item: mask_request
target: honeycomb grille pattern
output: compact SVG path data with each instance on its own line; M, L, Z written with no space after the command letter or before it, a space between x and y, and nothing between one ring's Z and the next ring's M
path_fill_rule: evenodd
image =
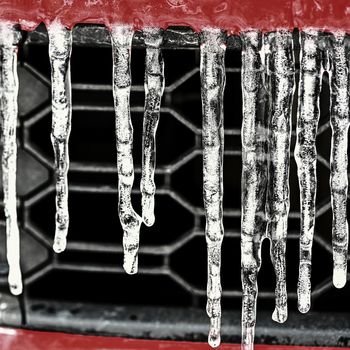
M23 301L42 299L57 301L100 303L118 305L138 305L192 307L204 308L206 291L206 247L204 235L205 222L202 199L201 104L200 100L199 49L164 49L166 85L157 136L156 205L156 224L150 228L143 226L141 232L138 276L127 276L122 269L122 232L117 213L117 184L114 118L111 84L111 49L107 47L74 47L72 59L73 107L72 131L70 140L69 203L71 220L67 251L57 256L51 249L54 234L55 196L54 184L53 157L50 140L51 115L50 94L50 72L47 46L28 44L21 47L19 69L20 84L18 138L19 153L18 166L18 204L22 244L22 263L24 274L25 289ZM225 96L224 220L225 232L222 264L223 308L239 310L241 306L240 258L240 224L241 160L240 127L242 121L240 75L240 51L228 49L226 58L227 80ZM329 159L330 139L328 78L325 74L321 99L321 117L317 140L318 150L318 174L317 215L313 254L313 310L350 311L350 304L346 302L350 292L348 286L339 291L332 287L331 212L329 186ZM141 139L144 96L143 82L145 49L135 47L132 54L133 85L131 95L131 111L134 128L134 150L135 180L133 194L134 207L140 212ZM295 162L292 158L290 179L291 207L287 248L287 278L291 309L296 311L296 291L298 267L299 197ZM274 294L274 275L267 241L263 248L263 266L259 276L259 309L272 310ZM6 273L4 215L1 211L1 276L2 290L6 291ZM292 150L295 143L295 125L297 98L294 102Z

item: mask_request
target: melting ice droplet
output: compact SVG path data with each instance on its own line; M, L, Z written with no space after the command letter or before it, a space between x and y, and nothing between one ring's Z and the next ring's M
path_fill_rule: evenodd
M115 111L116 130L117 166L119 182L118 187L119 209L119 217L124 233L123 239L124 253L124 268L127 273L132 274L137 273L140 225L142 221L138 214L133 210L131 199L131 193L134 180L134 171L132 151L133 143L133 130L130 113L130 102L131 74L130 67L132 38L134 33L131 27L125 26L114 25L111 29L112 48L113 58L113 91Z
M154 179L156 156L156 148L155 137L160 115L160 106L164 88L164 63L160 47L163 37L162 30L155 28L145 28L144 33L146 48L145 73L145 105L143 129L143 146L141 190L142 196L142 214L143 222L148 226L152 226L155 220L154 213L154 198L156 189Z
M206 217L206 239L208 252L207 313L210 318L210 328L208 340L209 344L213 347L219 346L220 342L221 308L221 285L220 278L221 256L221 248L224 232L222 219L223 217L223 209L222 205L223 197L223 162L224 140L223 111L223 95L225 84L225 68L224 61L226 45L223 35L219 29L205 29L202 33L200 68L201 82L202 111L203 117L202 129L203 147L203 187L204 205Z
M56 226L54 244L53 249L58 253L64 251L67 243L66 239L69 225L68 198L68 183L67 176L69 165L68 142L71 129L71 116L72 112L71 101L70 60L72 45L72 32L58 22L53 22L48 26L49 46L49 52L51 67L52 105L52 126L51 139L54 151L55 159L56 185Z
M5 215L6 216L7 258L9 269L8 282L12 294L17 295L21 294L23 289L20 265L20 243L19 230L17 222L16 193L17 146L16 141L16 132L18 109L17 103L18 91L17 60L17 44L19 40L19 33L10 22L0 22L0 39L1 61L0 67L1 95L2 135L3 150L2 159L2 173Z

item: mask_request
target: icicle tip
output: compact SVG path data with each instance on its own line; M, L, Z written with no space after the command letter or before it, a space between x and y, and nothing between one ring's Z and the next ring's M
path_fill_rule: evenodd
M343 269L338 267L334 267L333 274L333 284L336 288L340 289L344 287L346 285L347 279L347 274L346 270Z
M64 237L60 238L55 238L55 243L54 241L53 249L55 253L59 253L63 252L66 248L67 244L67 242L66 238L62 238Z
M137 274L138 270L138 258L137 251L131 251L125 250L124 253L124 262L123 267L126 273L130 275Z
M220 331L215 325L211 325L211 326L208 337L208 343L212 348L216 348L220 346L221 340ZM216 323L215 320L213 320L213 323ZM221 320L217 321L220 322L220 321Z
M283 323L287 320L288 316L288 312L287 307L276 307L272 315L272 320L279 323Z
M22 284L19 284L15 285L10 285L10 290L11 294L15 295L16 296L21 295L23 290L23 288Z
M154 222L155 222L154 207L154 196L147 196L143 195L142 202L142 219L144 224L149 227L153 226Z
M13 295L17 296L21 294L22 294L23 288L22 282L21 279L21 272L19 271L15 273L9 273L8 282L10 291Z
M308 312L309 312L311 305L310 301L308 297L302 298L304 299L299 300L298 307L299 312L304 314Z

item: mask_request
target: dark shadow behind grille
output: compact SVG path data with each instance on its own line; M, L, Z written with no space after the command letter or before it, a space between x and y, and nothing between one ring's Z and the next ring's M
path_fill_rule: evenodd
M190 31L164 46L166 86L157 138L156 209L156 223L151 229L142 225L138 276L127 276L122 269L122 233L117 214L117 179L113 105L111 88L112 70L111 50L105 37L101 38L101 29L90 28L90 37L79 27L72 56L73 116L70 144L71 169L69 173L71 221L67 251L57 256L50 250L54 232L55 205L54 200L53 154L50 141L50 70L44 31L30 34L20 54L19 141L18 181L19 209L22 239L22 261L25 279L25 293L20 299L22 322L15 315L18 310L15 298L8 296L6 277L4 218L1 210L1 277L3 295L9 306L1 319L4 324L16 324L31 328L115 334L153 338L204 339L207 328L205 311L206 267L206 251L202 194L201 117L198 38ZM225 150L224 177L225 237L223 247L222 280L223 288L224 340L239 341L239 324L241 301L240 262L240 196L241 158L240 129L242 118L239 39L231 38L226 57L227 79L225 94ZM263 342L346 345L348 340L341 333L321 339L311 332L305 339L297 331L326 321L330 318L313 315L303 316L296 314L296 291L298 268L299 197L295 163L292 159L290 176L291 208L287 254L287 271L291 318L286 325L273 324L268 318L273 309L274 275L269 256L269 242L263 244L263 266L259 276L259 300L258 341ZM327 312L328 317L337 317L341 329L346 331L348 322L350 286L338 291L332 286L331 223L329 184L329 153L330 143L328 79L325 75L322 89L320 131L318 138L318 187L317 204L319 209L313 253L313 312ZM134 155L135 177L133 202L136 210L140 213L140 195L141 139L144 97L143 84L145 51L138 33L132 55L132 79L131 108L134 127ZM163 331L151 330L150 323L162 320ZM94 327L93 322L104 318L108 326ZM187 326L174 331L173 322ZM293 132L296 117L294 107ZM293 133L292 150L296 141ZM327 325L324 334L332 329Z

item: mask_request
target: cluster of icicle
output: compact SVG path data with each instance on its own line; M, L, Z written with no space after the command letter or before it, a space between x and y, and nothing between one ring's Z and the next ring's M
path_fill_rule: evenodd
M289 202L289 169L291 130L291 112L295 86L294 54L292 33L284 30L268 33L253 30L242 33L242 83L243 105L242 142L242 221L241 250L243 299L242 306L242 345L248 350L253 348L258 288L257 277L261 264L261 247L264 237L271 240L271 258L276 273L275 306L272 318L281 323L287 320L286 263L285 259ZM333 281L336 288L344 287L347 277L347 260L348 230L346 211L348 183L347 172L347 136L349 124L349 72L345 34L338 32L328 36L327 50L320 43L321 32L305 30L300 33L300 75L298 95L298 116L295 155L299 176L301 211L300 256L298 290L298 305L301 312L310 310L311 288L311 252L315 221L316 173L316 136L320 111L319 100L323 72L327 70L330 77L332 142L331 149L331 177L330 181L333 216L332 232L334 265ZM115 110L119 208L119 217L123 229L124 269L129 274L137 273L140 226L143 221L148 227L154 223L155 189L154 175L156 154L155 137L160 115L160 105L164 88L164 64L160 48L163 38L161 29L149 28L144 30L146 49L145 74L145 103L143 133L142 177L140 186L142 195L142 217L132 207L131 195L134 178L133 155L133 129L130 114L131 71L130 67L133 32L131 27L116 25L110 29L113 55L113 91ZM208 253L207 313L210 319L209 343L213 348L220 345L221 305L221 284L220 280L221 248L224 234L223 221L223 160L224 148L223 97L225 85L225 62L226 36L220 29L207 28L201 32L201 56L200 67L203 122L203 191L206 220L206 238ZM9 266L9 284L12 294L21 294L22 287L16 205L16 134L18 81L16 69L19 32L11 23L0 23L1 68L0 73L3 152L2 166L5 212L7 223L7 255ZM70 75L70 58L72 46L72 33L58 22L48 25L49 53L52 71L52 129L51 138L55 156L56 182L56 226L54 250L61 253L65 248L69 222L67 173L69 165L68 146L72 115Z

